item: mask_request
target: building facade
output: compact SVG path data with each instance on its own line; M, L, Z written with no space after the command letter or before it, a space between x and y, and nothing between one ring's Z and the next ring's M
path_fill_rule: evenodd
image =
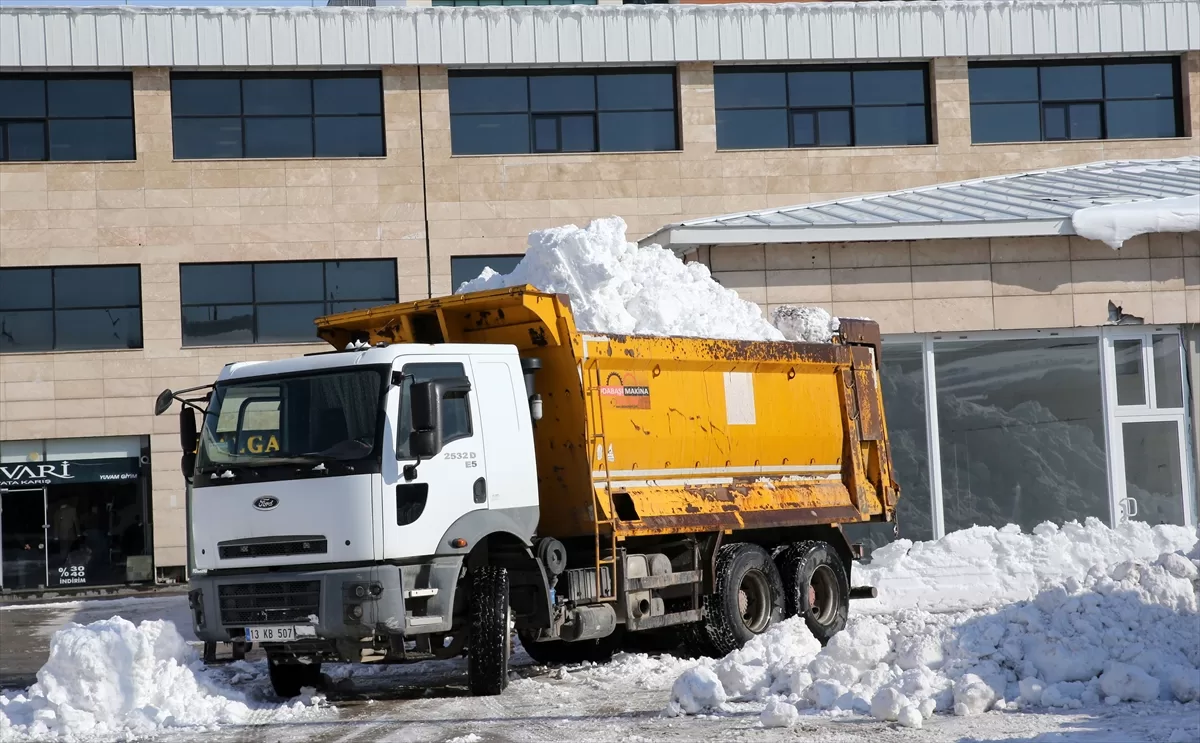
M506 269L534 229L615 214L625 217L633 240L681 220L1099 160L1180 157L1200 151L1200 1L1175 2L800 5L549 8L333 8L308 11L78 8L0 9L0 450L4 589L180 578L186 565L185 500L175 419L151 416L155 393L208 383L230 361L273 358L312 351L310 319L325 312L447 293L486 264ZM971 309L919 311L913 303L908 321L879 316L892 333L958 331ZM801 299L804 287L774 296L746 282L747 296L764 304ZM753 252L734 253L713 271L752 271ZM1046 299L1032 295L1017 316L1038 315ZM868 247L851 261L875 261Z
M1200 233L1152 233L1128 239L1117 248L1076 235L1071 216L1082 208L1131 200L1183 198L1200 211L1200 154L1183 158L1096 163L699 220L669 226L646 238L708 265L720 282L767 306L790 303L821 306L838 316L868 316L878 320L885 337L882 359L885 407L899 480L904 490L898 513L899 536L920 541L974 525L1035 527L1042 523L1095 518L1112 525L1128 520L1193 526L1197 520L1195 419L1200 376ZM895 536L884 529L862 535L875 546Z

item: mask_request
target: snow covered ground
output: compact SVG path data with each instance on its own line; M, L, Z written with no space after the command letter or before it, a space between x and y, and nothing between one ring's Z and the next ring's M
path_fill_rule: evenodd
M1024 743L1174 743L1200 741L1200 620L1196 602L1196 533L1186 529L1129 524L1116 531L1094 521L1022 534L1011 529L973 528L930 543L904 543L877 552L876 564L858 571L885 589L878 602L855 602L851 627L823 651L798 620L791 620L727 659L692 660L624 653L608 665L546 669L517 650L512 684L501 698L466 697L463 662L392 667L326 666L330 688L284 705L272 696L262 657L205 669L170 620L156 621L154 615L186 621L186 597L127 599L52 606L5 607L0 614L0 643L22 642L7 632L16 617L36 617L34 639L57 630L35 687L0 694L0 740L193 740L202 730L207 740L438 741L598 741L791 740L808 737L829 741L1020 741ZM923 608L911 589L888 594L886 580L919 584L928 598L941 593L940 578L952 589L969 573L979 577L973 601L965 594L948 607ZM106 613L146 620L139 627Z

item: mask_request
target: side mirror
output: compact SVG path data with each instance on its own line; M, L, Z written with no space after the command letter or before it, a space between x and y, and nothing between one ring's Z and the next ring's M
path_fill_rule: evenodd
M155 416L158 416L165 412L169 409L172 403L174 394L169 388L160 393L155 402L154 411Z
M436 381L414 383L410 389L412 429L414 433L428 430L441 429L441 410Z
M450 394L465 394L471 390L470 380L465 377L444 378L413 384L410 390L412 430L409 441L410 451L418 460L431 458L441 451L443 443L442 401Z
M180 444L185 456L191 455L194 459L198 442L198 438L197 423L194 411L190 408L185 406L181 408L179 416L180 438Z
M195 469L197 456L195 452L184 452L181 457L181 470L185 480L190 481L193 476Z
M441 431L434 429L413 431L410 435L409 448L412 455L419 459L429 459L439 453L442 447Z

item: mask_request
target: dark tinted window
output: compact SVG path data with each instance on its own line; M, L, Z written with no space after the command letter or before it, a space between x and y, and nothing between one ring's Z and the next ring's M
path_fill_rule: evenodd
M457 155L510 154L540 152L641 151L677 150L678 146L674 71L664 70L616 70L587 73L568 71L530 75L465 72L451 74L449 85L453 153Z
M184 159L245 158L378 157L385 155L382 109L382 85L379 73L350 73L269 75L250 73L243 76L214 76L201 73L176 74L172 78L172 105L175 158Z
M0 269L0 352L40 352L58 350L132 349L142 347L140 273L138 266L92 266L21 269Z
M930 143L927 69L923 66L873 66L830 68L717 68L714 78L718 148L723 150L769 148L874 145L916 145Z
M1182 136L1178 60L1129 60L1015 65L984 63L969 66L969 77L973 142L979 143L1087 139L1114 139Z
M317 340L313 320L324 315L397 302L396 266L394 260L356 260L209 264L185 264L180 267L183 343L188 346L302 342Z
M465 376L464 366L459 363L408 363L402 367L401 400L401 409L397 430L397 458L402 459L411 458L410 447L410 438L413 430L411 418L411 386L415 383L422 383L445 378L459 378ZM461 393L443 399L442 405L443 443L469 437L472 433L469 398Z
M451 261L451 290L457 292L463 283L475 279L487 268L499 274L508 274L513 270L523 257L522 255L509 254L505 255L475 256L452 256Z
M0 75L0 161L102 161L135 159L132 84L130 74L107 74L103 75Z

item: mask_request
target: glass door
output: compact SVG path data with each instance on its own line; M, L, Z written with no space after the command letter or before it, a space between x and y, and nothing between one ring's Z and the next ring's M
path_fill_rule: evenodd
M1154 524L1195 524L1190 470L1182 337L1176 328L1107 329L1103 336L1106 402L1108 417L1110 497L1114 524L1132 519Z
M47 529L45 492L44 488L30 489L0 489L0 586L5 590L23 590L43 588L47 585Z

